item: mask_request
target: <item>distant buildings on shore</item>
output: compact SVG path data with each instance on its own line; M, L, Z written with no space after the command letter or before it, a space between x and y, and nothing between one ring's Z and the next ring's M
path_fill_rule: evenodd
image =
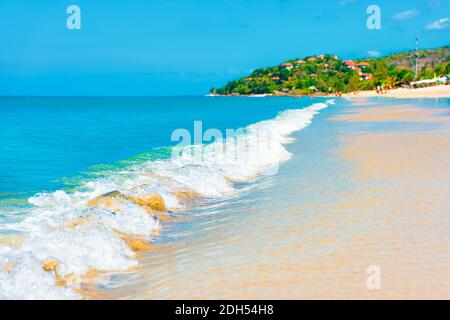
M360 62L356 62L352 60L346 60L343 62L345 66L355 71L360 75L362 81L363 80L368 80L372 79L372 74L369 72L364 72L363 69L370 68L371 64L367 62L364 61Z
M369 62L364 61L360 62L356 62L352 60L346 60L343 62L346 67L355 71L360 76L360 80L371 80L373 76L372 73L366 71L372 66ZM321 54L313 57L306 58L306 60L299 60L292 62L286 62L279 65L280 69L285 69L290 70L303 64L307 61L312 62L325 59L325 55ZM325 68L321 71L328 72L328 65L325 63ZM317 74L313 73L309 75L312 77L317 77ZM279 81L279 77L273 77L272 80ZM338 56L334 54L333 58L338 60Z

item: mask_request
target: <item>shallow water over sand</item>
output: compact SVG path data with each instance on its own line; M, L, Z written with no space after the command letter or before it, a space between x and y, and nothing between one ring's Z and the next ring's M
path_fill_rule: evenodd
M450 189L450 137L448 117L448 100L401 101L404 119L392 115L392 110L399 102L373 99L361 103L365 108L358 108L358 119L347 117L346 112L354 113L359 101L338 101L336 106L319 115L310 127L293 135L297 140L287 148L293 155L291 160L283 164L276 175L263 176L236 197L203 206L186 215L190 221L164 223L160 244L152 251L141 256L137 272L117 277L108 277L109 289L99 291L97 286L90 287L96 298L197 299L227 299L250 298L263 299L332 298L449 298L450 286L450 242L450 201L448 197ZM381 272L381 289L372 291L367 287L368 266L377 266ZM385 113L377 109L381 104L386 106Z

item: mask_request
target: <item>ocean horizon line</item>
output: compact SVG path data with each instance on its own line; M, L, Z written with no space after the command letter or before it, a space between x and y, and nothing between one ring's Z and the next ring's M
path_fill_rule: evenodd
M184 97L203 97L207 94L198 94L196 95L191 95L0 95L0 98L158 98L173 97L177 98Z

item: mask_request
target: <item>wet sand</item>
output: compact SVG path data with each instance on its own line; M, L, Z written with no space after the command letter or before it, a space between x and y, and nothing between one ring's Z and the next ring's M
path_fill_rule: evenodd
M444 107L430 108L419 105L380 106L372 100L367 100L364 107L349 107L337 116L329 117L327 121L345 126L364 123L379 126L376 130L364 130L338 134L335 143L323 146L318 155L321 163L307 157L323 143L319 138L303 141L290 163L274 178L263 180L258 191L198 213L198 220L190 227L183 223L165 225L165 230L176 240L156 251L141 257L140 270L128 280L130 284L107 294L107 298L159 299L450 299L450 293L450 198L450 147L449 118ZM380 289L369 288L367 271L372 265L380 270ZM412 125L403 130L385 125L396 122Z
M339 204L362 215L370 222L367 230L358 235L354 242L350 243L347 253L360 263L380 265L383 276L383 289L379 293L379 298L450 298L450 271L447 267L450 262L450 242L450 225L448 217L450 210L450 201L447 196L450 192L450 165L450 138L448 134L426 133L394 133L390 132L349 137L343 137L342 160L351 162L354 167L354 173L350 178L359 186L356 192L348 193L346 203Z
M406 105L384 106L372 106L371 108L367 108L370 104L366 104L366 107L360 108L354 108L341 115L339 115L333 118L334 120L360 122L412 122L435 123L450 123L450 116L448 116L449 110L444 108L423 109L417 106ZM352 102L357 106L361 105L357 101Z
M353 169L352 179L357 187L356 191L347 195L347 201L334 207L339 212L340 205L360 214L369 221L367 230L361 232L349 246L345 253L360 263L378 265L382 272L383 289L376 293L377 298L388 298L448 299L450 295L450 271L447 267L450 262L450 223L448 217L450 210L450 201L447 196L450 192L450 135L447 129L450 122L447 109L437 109L422 108L415 106L402 105L398 106L371 107L354 110L349 114L336 117L339 121L389 122L394 121L432 123L437 125L432 131L406 132L388 131L347 136L342 136L342 144L339 151L343 160L352 163ZM369 297L367 294L354 292L351 296L356 298Z

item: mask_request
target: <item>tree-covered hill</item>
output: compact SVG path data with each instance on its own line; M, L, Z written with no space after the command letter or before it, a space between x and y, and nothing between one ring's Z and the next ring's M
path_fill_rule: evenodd
M277 66L258 69L252 72L249 76L236 80L232 80L220 89L212 88L210 93L228 95L233 94L237 95L256 94L300 94L351 92L361 90L370 90L380 86L397 87L408 84L415 79L414 74L414 63L415 51L402 52L383 57L352 60L342 60L334 55L325 55L311 56L300 59L294 59L286 61ZM450 45L440 48L423 50L419 51L418 75L416 80L445 76L450 74Z

